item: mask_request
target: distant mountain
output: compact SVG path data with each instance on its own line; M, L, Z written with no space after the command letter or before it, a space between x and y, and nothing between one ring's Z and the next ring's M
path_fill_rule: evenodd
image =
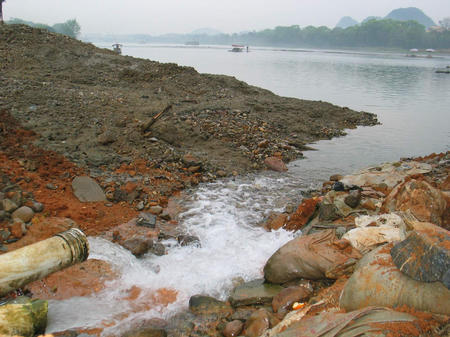
M199 28L201 29L197 29L190 33L190 35L209 35L211 36L223 34L224 33L220 31L215 29L209 28Z
M371 20L378 20L382 19L382 17L374 16L370 16L366 18L360 23L365 23Z
M358 25L358 21L357 21L352 18L348 16L345 16L344 18L343 16L337 24L336 27L343 28L345 29L346 28L353 26Z
M403 8L396 9L390 12L385 18L388 19L403 21L413 20L418 22L428 28L436 25L432 19L425 14L420 9L413 7Z

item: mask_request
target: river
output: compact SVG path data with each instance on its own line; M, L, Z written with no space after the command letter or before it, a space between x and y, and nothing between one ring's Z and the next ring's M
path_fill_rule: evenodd
M348 131L348 136L312 144L319 151L307 151L305 159L290 163L288 174L266 172L202 185L189 193L184 202L187 211L181 215L180 225L186 232L199 237L202 247L180 247L175 242L165 241L169 253L161 257L150 255L137 259L123 248L99 238L90 238L91 257L108 261L123 275L119 280L111 282L105 291L93 297L50 302L48 332L61 331L69 328L98 326L101 321L106 328L104 334L114 333L126 328L134 320L155 317L167 317L186 307L189 297L195 294L207 294L225 299L235 279L240 276L246 280L261 277L265 261L283 244L294 236L282 230L269 233L256 226L272 211L281 211L287 202L300 202L302 191L318 185L334 173L346 174L367 166L406 157L445 151L450 149L450 75L435 73L435 69L450 65L450 56L437 55L432 58L406 58L403 54L343 51L286 50L263 48L251 48L249 53L229 53L226 47L200 47L141 45L123 47L124 54L164 62L171 62L194 67L200 72L231 75L250 84L268 89L279 95L305 99L326 101L353 109L376 113L382 124L374 127L362 127ZM133 304L123 299L134 285L144 289L141 295L154 294L160 289L171 289L177 292L176 301L168 306L153 305L151 309L132 309ZM122 313L136 311L125 318Z

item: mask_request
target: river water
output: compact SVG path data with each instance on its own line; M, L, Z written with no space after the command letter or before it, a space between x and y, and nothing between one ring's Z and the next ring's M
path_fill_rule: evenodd
M265 48L253 49L248 53L228 53L226 47L198 47L138 45L124 47L123 54L194 67L200 72L231 75L250 84L268 89L279 95L329 102L354 109L376 113L382 124L374 127L362 127L348 131L348 136L328 141L320 141L313 145L318 151L305 152L307 158L291 163L287 174L268 172L202 185L189 193L184 202L187 211L181 215L180 225L188 233L199 237L202 247L181 247L167 240L168 254L161 257L150 255L138 260L123 248L98 238L90 238L91 257L109 261L122 275L119 280L111 282L105 291L94 297L72 299L64 301L50 301L48 333L78 327L105 326L104 334L120 332L135 320L157 317L167 317L186 307L189 297L195 294L207 294L225 299L236 278L248 280L261 277L265 261L283 244L294 236L282 230L268 233L256 226L272 211L281 211L287 202L300 202L301 191L317 186L334 173L346 174L367 166L406 157L450 150L450 75L435 73L435 69L450 65L450 57L441 55L430 58L407 58L401 54L269 49ZM176 291L176 302L162 306L156 295L160 289ZM123 300L133 286L143 289L139 298L133 301ZM138 307L140 301L152 302L151 308Z

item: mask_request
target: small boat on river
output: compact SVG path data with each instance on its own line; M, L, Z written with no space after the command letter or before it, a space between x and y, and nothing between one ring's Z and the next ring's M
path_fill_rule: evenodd
M233 52L243 52L245 48L248 53L249 49L248 51L248 45L247 47L243 45L237 44L233 44L231 50L228 51Z

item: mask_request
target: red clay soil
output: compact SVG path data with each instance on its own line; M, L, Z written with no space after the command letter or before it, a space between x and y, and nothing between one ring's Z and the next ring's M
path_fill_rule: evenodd
M86 174L83 170L59 154L36 147L32 143L36 136L33 132L23 129L16 120L4 111L0 111L0 173L6 174L12 182L18 184L23 191L31 192L35 200L45 205L43 216L48 217L66 217L74 220L87 235L97 235L120 224L127 222L138 214L134 207L128 203L122 202L116 204L100 202L82 203L74 196L71 185L74 176ZM154 177L163 174L170 178L172 173L159 169L149 168L143 160L120 168L116 172L126 172L132 175L139 171L148 173L154 170ZM167 197L154 192L155 196L154 204L167 204ZM138 187L128 183L124 189L133 189ZM195 179L195 175L189 179Z

